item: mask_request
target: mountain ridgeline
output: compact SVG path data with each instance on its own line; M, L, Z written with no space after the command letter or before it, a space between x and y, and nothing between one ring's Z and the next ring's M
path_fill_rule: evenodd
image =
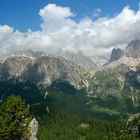
M127 46L125 50L117 49L113 49L110 60L103 58L103 56L100 60L97 56L95 61L92 60L96 57L89 57L85 56L80 52L73 54L69 52L65 52L61 51L53 55L49 55L45 53L41 52L23 51L17 53L0 60L0 80L1 90L0 96L2 101L10 94L15 94L20 95L25 98L26 103L36 103L41 102L45 99L50 107L56 108L61 110L79 113L83 113L88 115L92 114L92 115L106 119L112 119L109 117L113 116L115 119L120 118L125 118L130 115L139 111L140 101L140 40L132 40ZM102 61L102 65L96 65L95 63L97 59ZM63 104L62 106L63 102L67 107L67 109ZM46 91L47 93L47 99L46 96Z

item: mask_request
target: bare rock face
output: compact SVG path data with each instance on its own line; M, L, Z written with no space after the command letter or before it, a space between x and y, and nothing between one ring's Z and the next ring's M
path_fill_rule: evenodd
M36 135L37 137L38 127L38 123L35 118L33 118L29 125L29 129L31 134L30 140L37 140Z
M73 62L73 63L85 68L90 69L95 69L97 66L92 60L90 57L86 56L81 52L83 51L78 51L77 53L73 53L69 51L64 51L61 49L59 49L59 50L55 55L59 57L62 57L69 61Z
M138 113L133 115L128 119L127 124L127 131L132 134L138 136L136 135L140 135L140 113Z
M136 58L140 58L140 40L132 40L128 45L125 50L125 56L130 57Z
M21 55L17 56L19 55L15 56L11 56L6 58L2 60L0 60L0 79L2 80L6 80L12 78L17 78L21 76L26 70L28 65L32 63L33 60L34 62L34 58Z
M93 62L94 63L95 63L97 67L101 67L105 65L107 62L108 64L109 59L107 57L103 56L92 56L91 58Z
M115 47L112 51L111 57L109 61L111 61L109 62L115 61L119 59L124 55L124 51L118 48L116 49Z
M71 62L64 59L57 58L53 57L43 57L41 58L36 60L34 64L30 66L24 74L23 77L23 81L27 81L30 83L38 85L39 84L47 85L51 85L52 83L56 81L67 82L77 88L82 84L82 80L83 76L81 75L86 74L86 71L79 66Z
M9 57L2 60L0 60L0 81L4 81L13 80L16 82L24 82L22 83L28 82L31 84L47 86L51 85L54 81L66 82L78 89L83 88L81 87L85 86L85 82L83 82L83 79L86 80L88 79L89 73L88 71L78 65L74 64L74 63L63 58L52 57L44 56L37 58L31 56L23 55L15 55L13 56L9 56Z
M116 49L115 47L112 51L112 53L110 59L109 63L110 62L111 62L121 59L119 58L123 58L123 55L126 59L127 58L139 59L140 57L140 40L133 40L131 41L130 41L124 51L119 48Z

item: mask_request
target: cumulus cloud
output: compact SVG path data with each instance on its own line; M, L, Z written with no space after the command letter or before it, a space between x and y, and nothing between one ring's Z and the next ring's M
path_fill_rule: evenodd
M94 21L88 17L81 19L81 21L77 23L76 21L71 18L74 16L76 16L76 14L72 12L69 7L64 7L58 6L54 4L49 4L39 11L39 14L41 18L41 30L34 32L30 30L25 33L15 30L7 25L0 25L0 56L9 54L17 50L30 49L41 50L45 50L51 52L53 52L59 48L66 50L74 51L74 52L79 50L83 51L87 55L104 55L109 54L112 48L115 47L124 48L131 39L140 38L140 10L136 11L132 10L129 6L124 7L122 11L116 16L111 18L107 17L101 17ZM100 13L100 9L96 9L95 11Z
M48 5L42 9L40 10L39 15L40 15L43 22L42 22L41 26L43 30L43 31L52 32L62 28L64 28L64 26L69 27L71 27L73 25L73 21L69 19L71 17L75 15L69 10L71 9L67 7L63 7L57 6L54 4L50 4Z

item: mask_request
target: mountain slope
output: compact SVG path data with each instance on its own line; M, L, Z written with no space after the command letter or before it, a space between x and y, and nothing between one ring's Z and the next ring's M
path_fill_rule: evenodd
M95 63L97 67L101 67L105 65L109 60L107 57L103 56L92 56L91 58L93 62L94 63Z
M139 53L140 45L138 40L133 40L135 41L131 41L125 49L124 51L120 49L114 49L112 50L112 54L110 60L110 61L107 65L96 71L91 81L91 82L90 86L88 90L89 96L95 96L109 95L118 97L124 99L124 100L129 99L133 104L134 105L138 105L140 102L140 62Z
M78 53L73 53L69 51L63 51L62 49L58 49L60 50L58 51L53 55L64 58L69 61L73 62L73 63L78 65L87 69L95 69L97 66L92 60L90 57L86 56L80 51L76 52Z
M72 85L76 88L78 89L83 87L86 86L86 83L90 75L90 73L88 72L83 68L71 62L61 58L51 57L46 56L38 58L33 57L29 56L21 55L13 55L15 56L8 57L3 60L1 60L0 65L0 80L6 80L13 79L21 81L25 83L25 82L29 82L31 84L48 86L52 84L52 83L56 81L67 82Z

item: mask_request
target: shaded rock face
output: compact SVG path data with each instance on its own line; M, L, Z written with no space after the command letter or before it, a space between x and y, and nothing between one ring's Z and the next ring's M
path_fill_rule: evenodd
M118 48L116 49L115 47L112 51L111 57L109 61L111 61L109 62L115 61L119 59L124 55L124 51Z
M128 119L127 124L127 129L128 133L130 133L136 136L140 135L140 113L138 113L133 115Z
M128 45L125 50L125 56L130 57L136 58L140 58L140 40L134 40L132 41L128 44Z
M37 140L36 135L37 137L38 127L38 123L35 118L33 118L29 125L29 129L31 134L30 140Z
M119 48L116 49L115 47L112 51L112 52L109 62L112 62L118 60L124 56L127 58L135 58L133 59L138 58L140 58L140 40L132 40L132 42L131 40L127 46L124 51Z
M130 71L127 73L125 79L126 77L126 82L127 82L134 86L138 88L140 87L140 70L135 70L137 71Z

